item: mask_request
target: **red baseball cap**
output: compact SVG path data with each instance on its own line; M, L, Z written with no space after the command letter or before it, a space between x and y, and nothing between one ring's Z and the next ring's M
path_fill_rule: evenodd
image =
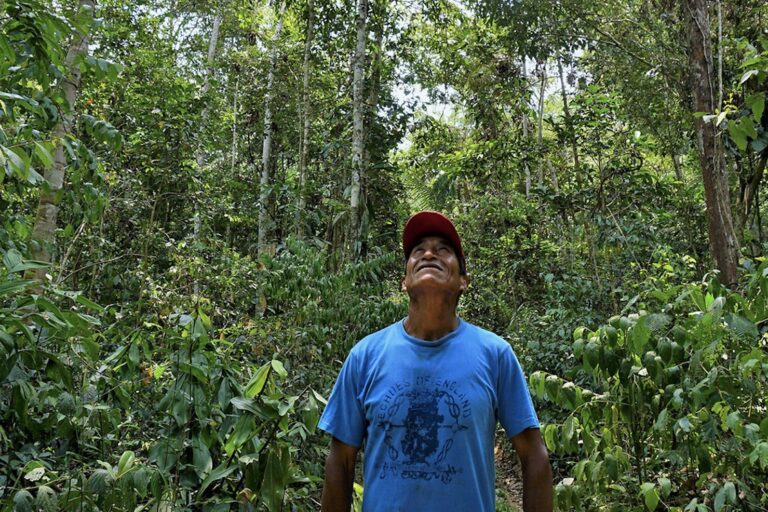
M454 248L462 264L462 269L465 265L465 259L460 238L451 220L446 216L440 212L427 210L419 212L411 216L406 223L404 228L402 241L404 254L407 260L413 248L420 240L426 236L435 235L441 236L448 240Z

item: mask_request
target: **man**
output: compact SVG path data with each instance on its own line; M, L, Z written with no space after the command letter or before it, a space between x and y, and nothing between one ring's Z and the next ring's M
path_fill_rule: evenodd
M407 266L400 286L410 298L407 318L361 340L350 353L340 373L318 426L333 436L327 461L322 503L323 512L349 511L357 452L365 441L363 511L368 512L393 512L400 511L479 512L495 510L494 439L497 419L510 437L523 465L524 512L552 511L552 479L548 456L539 432L539 425L522 371L508 342L455 316L458 299L470 284L460 239L451 221L439 212L425 211L410 217L403 231L403 248Z

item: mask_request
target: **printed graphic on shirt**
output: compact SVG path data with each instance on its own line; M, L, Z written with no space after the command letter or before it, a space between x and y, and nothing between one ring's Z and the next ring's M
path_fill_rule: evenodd
M469 400L456 381L428 376L421 376L412 381L402 381L390 386L378 407L376 426L384 431L387 456L382 465L379 477L383 479L392 477L421 480L437 480L447 485L457 473L461 473L463 469L447 462L447 458L453 445L468 427L468 420L472 413Z

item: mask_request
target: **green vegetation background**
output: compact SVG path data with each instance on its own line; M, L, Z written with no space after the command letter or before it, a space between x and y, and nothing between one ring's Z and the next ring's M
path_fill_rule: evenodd
M398 291L402 265L398 236L403 222L415 209L438 209L452 215L463 237L472 285L461 301L460 315L509 339L527 372L553 462L558 510L651 510L720 511L768 509L768 272L763 235L761 184L768 154L768 117L764 111L768 77L768 6L757 0L709 2L713 112L693 111L687 10L696 3L659 1L371 2L366 22L363 99L352 90L357 12L346 2L183 2L155 0L50 3L36 0L5 0L0 2L0 243L0 504L2 510L317 510L328 440L315 428L333 380L351 346L363 336L405 316L408 300ZM710 245L696 119L716 130L719 153L740 250L737 282L721 285ZM356 168L362 169L361 210L351 214L350 197ZM55 206L53 229L45 236L38 207ZM352 130L357 111L363 114L364 132ZM50 179L58 168L64 178L59 187ZM350 148L362 136L361 155ZM271 153L262 163L268 133Z

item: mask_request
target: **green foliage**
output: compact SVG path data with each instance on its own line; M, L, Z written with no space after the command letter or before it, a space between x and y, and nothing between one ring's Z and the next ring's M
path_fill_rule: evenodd
M760 327L765 316L768 285L765 275L766 264L762 264L752 275L744 294L725 290L713 279L707 285L695 284L657 288L642 295L639 312L615 317L594 331L581 326L573 331L572 356L575 362L577 383L540 371L530 375L531 393L568 411L565 421L543 425L542 432L549 449L554 453L576 458L569 466L569 476L558 483L556 491L559 508L585 510L602 507L625 510L629 505L654 510L660 505L677 510L733 510L766 506L768 420L765 415L768 368L766 340Z

